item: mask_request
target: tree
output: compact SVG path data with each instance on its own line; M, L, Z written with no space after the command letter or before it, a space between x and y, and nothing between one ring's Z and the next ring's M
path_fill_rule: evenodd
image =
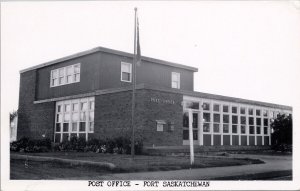
M271 124L272 129L273 127L272 139L272 143L275 147L276 148L282 150L286 150L284 147L288 146L286 145L292 146L292 115L280 114L274 119L274 120Z
M18 114L18 110L14 111L13 110L10 114L10 122L12 122L12 121Z

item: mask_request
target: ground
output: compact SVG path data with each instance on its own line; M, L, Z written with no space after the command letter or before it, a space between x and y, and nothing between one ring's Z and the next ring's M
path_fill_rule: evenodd
M100 179L127 179L131 180L152 179L203 179L236 180L240 179L245 180L275 178L279 176L291 178L291 156L273 156L247 155L213 156L195 156L195 165L190 170L189 160L188 156L146 156L144 155L136 156L133 161L129 155L121 155L89 153L64 153L58 152L56 153L39 153L31 154L37 156L49 156L57 158L62 158L66 159L97 162L109 162L116 165L116 169L109 170L93 166L68 164L68 165L57 162L45 162L20 159L11 159L11 179ZM266 161L266 164L252 164L255 163L260 163L258 159ZM274 177L275 173L279 175ZM257 160L248 159L253 158ZM272 173L265 173L272 171Z

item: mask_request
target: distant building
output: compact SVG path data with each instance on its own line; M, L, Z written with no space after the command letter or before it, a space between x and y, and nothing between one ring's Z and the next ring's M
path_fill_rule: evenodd
M87 140L93 138L104 139L110 137L131 135L132 70L133 54L99 47L93 49L45 63L20 71L19 120L17 135L18 139L24 136L36 139L47 137L56 142L67 140L74 136L83 137ZM142 57L142 63L137 69L136 114L136 137L142 138L145 146L176 146L189 144L189 135L188 130L189 122L193 120L193 136L195 145L269 145L271 141L271 135L270 122L280 113L292 114L292 108L287 106L204 93L194 91L194 72L198 72L197 68L146 57ZM188 111L192 111L192 115L188 116Z

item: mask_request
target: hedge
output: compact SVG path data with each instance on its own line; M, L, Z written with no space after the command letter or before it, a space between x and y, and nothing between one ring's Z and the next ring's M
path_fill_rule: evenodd
M66 151L87 152L106 153L129 154L131 153L131 142L130 138L126 137L118 137L110 139L103 140L99 139L92 139L87 141L86 142L84 138L72 137L71 136L70 140L64 141L61 143L54 143L52 144L50 139L31 140L27 138L23 138L17 141L11 143L10 148L11 151L20 152L39 152L60 151ZM141 139L137 139L134 144L135 148L135 154L141 154L142 152L143 144Z

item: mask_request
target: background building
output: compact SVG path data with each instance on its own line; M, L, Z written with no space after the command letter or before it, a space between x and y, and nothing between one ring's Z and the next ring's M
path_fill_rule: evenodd
M57 143L75 136L83 137L87 140L93 138L103 139L116 136L130 136L131 132L132 61L133 55L127 53L100 47L39 65L21 71L19 103L19 117L17 138L26 137L37 139L48 137ZM189 144L188 129L189 122L193 120L193 129L194 145L270 145L270 121L280 113L292 114L292 107L204 93L194 92L194 73L199 69L183 65L146 57L142 57L142 64L137 69L136 114L135 118L136 126L136 136L142 138L145 146L175 146ZM190 118L188 112L193 112Z

